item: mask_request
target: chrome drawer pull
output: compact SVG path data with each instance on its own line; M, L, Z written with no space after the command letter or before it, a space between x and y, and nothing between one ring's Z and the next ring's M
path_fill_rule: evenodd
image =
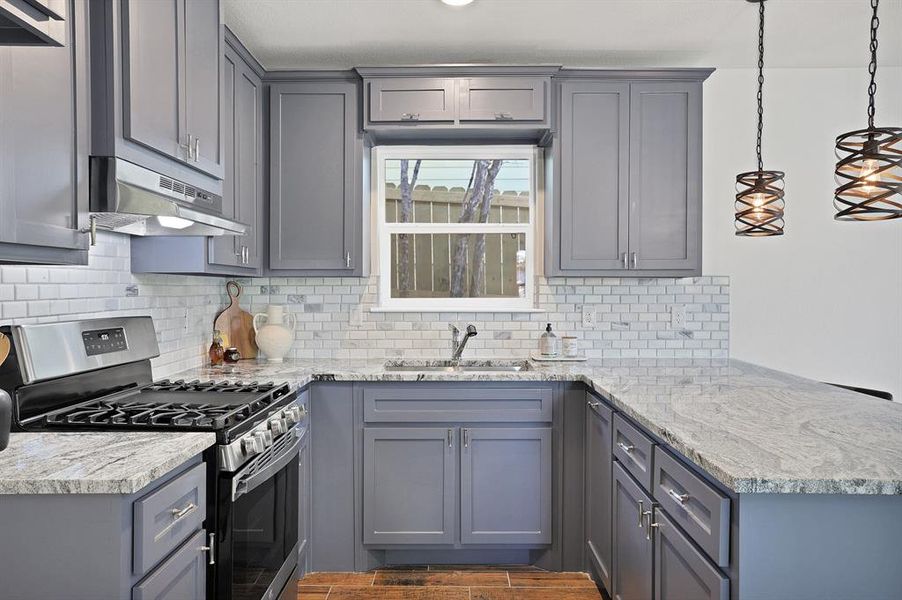
M636 448L632 445L628 445L622 442L618 442L618 447L623 451L629 454L630 453Z
M170 511L173 516L175 521L179 520L197 508L194 503L190 503L181 509L171 509Z
M513 117L511 113L505 112L499 112L495 113L495 119L498 120L513 120Z
M667 493L668 495L681 504L685 504L689 499L691 497L690 494L681 494L677 493L674 489L670 488Z
M591 400L587 402L588 406L594 409L600 406L600 402L596 401L591 401Z
M154 537L154 542L158 541L171 531L181 520L198 508L194 503L190 503L181 509L170 509L170 513L173 518L172 522L164 528L156 535Z
M402 113L401 118L402 120L407 121L415 121L419 120L420 115L418 114L420 113Z

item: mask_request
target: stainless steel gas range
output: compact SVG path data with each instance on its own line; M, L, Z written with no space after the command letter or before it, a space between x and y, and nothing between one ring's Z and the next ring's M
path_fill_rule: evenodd
M149 317L127 317L12 326L0 329L12 339L11 357L0 366L0 387L12 397L14 431L66 430L71 431L126 430L207 431L216 433L217 445L204 455L208 470L207 531L211 532L208 566L208 598L220 600L294 598L298 547L298 450L306 429L305 408L299 405L296 392L286 383L173 381L152 381L150 359L160 355L153 324Z

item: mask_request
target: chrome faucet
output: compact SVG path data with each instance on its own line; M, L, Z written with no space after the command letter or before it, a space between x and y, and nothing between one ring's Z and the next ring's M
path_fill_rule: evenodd
M469 324L466 329L466 334L462 337L459 329L454 324L449 324L449 328L452 334L452 361L459 361L469 339L477 335L477 331L474 325Z

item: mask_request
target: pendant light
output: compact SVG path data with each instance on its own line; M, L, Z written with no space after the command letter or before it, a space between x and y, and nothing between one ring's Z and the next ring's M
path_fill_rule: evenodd
M834 219L866 221L895 219L902 217L902 127L874 127L878 39L877 34L879 25L878 12L879 0L871 0L872 14L870 26L870 50L871 54L869 67L870 83L868 90L868 128L839 135L836 140L836 162L835 175L837 186L833 203L837 211Z
M736 178L735 223L737 236L760 237L782 235L784 224L784 172L778 171L764 170L762 158L764 60L764 28L765 0L747 0L759 4L758 54L757 131L757 170L738 174Z

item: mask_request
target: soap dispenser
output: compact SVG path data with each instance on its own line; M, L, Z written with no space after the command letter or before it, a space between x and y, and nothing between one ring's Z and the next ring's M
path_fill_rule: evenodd
M544 357L555 357L559 354L558 341L558 337L553 332L551 322L546 325L545 331L540 338L539 348L540 354Z

